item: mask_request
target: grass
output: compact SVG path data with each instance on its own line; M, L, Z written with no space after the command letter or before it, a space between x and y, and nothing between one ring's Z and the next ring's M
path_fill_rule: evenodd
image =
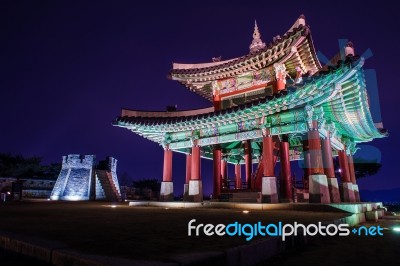
M293 250L277 257L273 260L261 265L276 266L284 266L297 265L300 261L302 265L322 265L326 266L347 265L361 265L365 266L370 265L398 265L400 261L400 233L385 229L382 236L356 236L352 234L346 237L341 237L319 238L315 239L305 246L300 250ZM376 223L365 223L361 225L368 227L379 225L384 228L393 228L393 226L400 226L400 219L396 220L380 220Z
M340 218L347 215L343 213L284 211L251 211L246 215L241 210L219 209L170 209L151 207L128 207L127 203L118 205L113 209L109 203L87 202L16 202L0 205L0 227L2 231L13 232L21 235L60 242L65 244L70 248L83 253L122 257L134 259L149 259L166 260L173 255L205 251L217 251L248 243L244 237L213 236L189 237L187 233L188 222L192 219L197 219L196 223L226 224L237 221L243 223L256 223L260 221L264 223L291 222L313 223ZM259 241L260 238L251 241Z

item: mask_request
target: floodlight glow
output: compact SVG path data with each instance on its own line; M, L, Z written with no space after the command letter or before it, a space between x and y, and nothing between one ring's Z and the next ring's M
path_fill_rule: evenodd
M64 196L63 198L64 200L73 201L79 201L87 199L83 197L78 195L71 195L69 196Z
M248 214L250 212L247 210L243 210L244 215L245 214Z
M394 226L393 231L398 232L400 232L400 227L395 227Z
M6 193L9 195L12 193L8 192Z
M108 158L108 166L107 170L94 169L95 155L87 155L71 154L63 157L62 164L62 168L52 191L50 198L52 200L70 200L68 201L89 200L95 195L96 200L103 200L112 196L110 194L115 194L114 196L120 197L121 195L119 188L116 171L117 160L111 157ZM104 186L110 185L117 190L115 191L111 191L108 196Z
M118 206L114 205L111 205L111 208L116 208Z
M91 184L93 165L95 159L95 155L88 155L82 156L78 154L71 154L67 156L63 156L62 168L56 182L50 197L53 200L66 200L70 201L89 200Z

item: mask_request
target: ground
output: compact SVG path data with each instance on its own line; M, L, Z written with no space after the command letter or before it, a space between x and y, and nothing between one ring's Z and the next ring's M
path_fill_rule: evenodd
M223 250L235 246L247 244L245 237L188 237L187 232L188 222L192 219L197 219L196 223L226 224L237 221L244 223L256 223L260 221L264 223L290 222L313 223L320 221L329 221L346 216L348 214L337 212L264 211L250 211L247 215L240 210L222 209L182 209L147 207L128 207L127 203L119 204L114 207L109 203L77 202L46 202L21 202L0 204L0 211L1 215L0 224L1 231L10 232L26 237L33 237L58 242L66 245L70 249L89 254L97 254L135 259L157 260L168 261L171 256L194 252ZM397 252L400 248L400 234L385 229L384 237L338 237L320 238L312 240L307 247L300 250L295 250L275 258L271 263L275 265L292 265L300 260L306 265L333 265L355 263L370 257L366 262L387 262L398 256ZM392 220L386 221L379 222L385 227L389 228L400 221ZM251 241L261 241L261 237Z
M347 237L318 238L313 240L307 245L299 249L293 250L276 257L272 260L262 265L277 266L282 266L297 265L301 260L301 265L322 265L326 266L347 265L375 265L398 265L400 261L400 232L396 232L389 230L395 226L400 226L400 216L397 220L381 220L376 223L364 223L363 226L368 226L379 225L385 228L383 236L378 236L374 237L368 236L357 236L351 235Z

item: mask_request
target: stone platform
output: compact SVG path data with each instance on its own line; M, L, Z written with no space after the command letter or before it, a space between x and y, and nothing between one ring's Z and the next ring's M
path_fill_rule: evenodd
M328 204L308 203L250 203L228 202L207 201L201 202L184 202L180 201L172 202L144 201L128 201L130 206L141 206L158 207L181 208L215 208L238 209L261 210L286 210L309 211L326 211L330 212L335 211L339 211L353 213L360 213L375 210L383 207L383 203L379 202L351 203L332 203Z
M166 208L216 208L231 209L267 211L272 210L285 210L300 211L323 212L342 212L349 213L349 216L339 219L334 222L337 224L346 223L352 226L365 222L368 220L374 220L375 217L382 218L384 211L383 204L380 202L352 203L338 203L324 204L302 203L247 203L225 202L206 201L202 202L168 202L146 201L130 201L128 205L132 207L137 206L159 207Z

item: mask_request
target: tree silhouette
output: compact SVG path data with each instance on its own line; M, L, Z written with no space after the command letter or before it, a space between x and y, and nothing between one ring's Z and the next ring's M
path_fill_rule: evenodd
M144 179L137 181L133 181L133 187L139 189L143 190L144 189L150 189L153 191L160 191L160 186L161 186L160 182L156 179Z
M53 163L49 165L41 165L42 158L36 156L25 158L21 155L14 155L7 153L0 153L0 176L4 177L27 178L37 177L46 178L56 178L61 170L61 163Z

